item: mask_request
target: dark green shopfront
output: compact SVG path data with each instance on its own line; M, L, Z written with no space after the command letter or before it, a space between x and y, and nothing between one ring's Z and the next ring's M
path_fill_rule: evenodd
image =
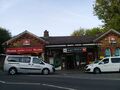
M45 51L45 55L46 61L47 59L49 63L52 64L59 69L78 69L87 64L93 61L98 57L97 50L97 45L94 43L93 42L94 37L92 36L85 36L77 37L67 36L65 37L46 37L45 40L49 42L45 47L46 48Z
M54 66L59 68L60 69L77 69L81 68L81 66L85 65L93 61L94 60L95 60L96 52L93 50L98 47L94 46L90 47L89 46L79 47L74 47L76 46L66 48L67 46L64 47L60 47L54 48L56 47L50 48L50 47L45 50L47 50L46 53L47 51L46 56L46 60L49 60L49 63L54 65Z

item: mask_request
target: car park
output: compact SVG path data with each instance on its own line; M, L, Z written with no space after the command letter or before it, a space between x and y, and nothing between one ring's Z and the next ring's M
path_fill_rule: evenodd
M88 72L92 72L96 74L103 72L120 72L120 56L115 56L113 57L106 57L99 61L95 62L92 63L85 66L85 71Z
M54 67L53 66L49 64L44 62L43 60L39 58L34 56L20 55L7 55L4 61L4 71L7 72L9 73L7 74L13 75L17 73L41 73L46 75L50 73L54 73L55 71Z

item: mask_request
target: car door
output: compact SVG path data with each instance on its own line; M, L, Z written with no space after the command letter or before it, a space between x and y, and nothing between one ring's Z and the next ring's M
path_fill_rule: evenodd
M44 64L39 58L35 58L35 56L32 60L32 67L31 71L34 73L41 73L44 66Z
M31 57L20 57L20 63L19 64L20 72L28 73L32 72L30 71L31 69Z
M99 67L102 72L106 72L111 70L111 63L109 62L109 58L104 59L102 62L99 63Z

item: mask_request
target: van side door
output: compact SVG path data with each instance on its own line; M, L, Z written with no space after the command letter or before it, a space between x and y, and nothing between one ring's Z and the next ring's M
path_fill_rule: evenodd
M18 57L21 58L20 61L19 65L20 71L20 72L29 73L31 69L31 57Z
M35 73L41 73L43 68L44 68L44 64L39 58L35 58L35 56L32 60L32 72Z

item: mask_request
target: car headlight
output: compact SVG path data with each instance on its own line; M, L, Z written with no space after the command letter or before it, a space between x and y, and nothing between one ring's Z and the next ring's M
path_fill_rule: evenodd
M90 68L94 66L93 65L90 65L86 68Z

